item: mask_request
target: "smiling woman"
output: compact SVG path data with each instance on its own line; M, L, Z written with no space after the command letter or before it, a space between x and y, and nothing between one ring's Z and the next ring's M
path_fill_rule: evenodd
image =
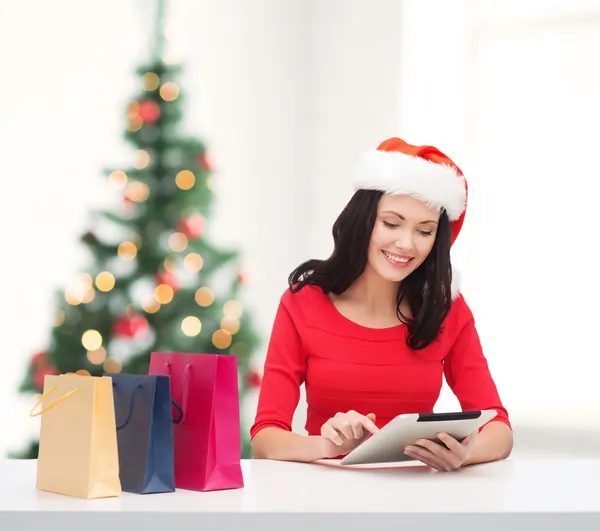
M419 200L407 195L383 195L379 202L377 216L370 238L367 264L364 276L374 275L399 287L398 292L402 297L397 306L399 317L402 322L410 323L409 316L415 316L413 320L415 337L419 337L419 321L423 321L420 328L424 331L425 321L432 324L430 331L424 333L423 337L411 342L415 348L426 346L434 337L441 322L449 310L449 301L444 305L431 305L431 309L422 320L418 317L423 298L421 294L428 280L430 285L439 287L432 290L430 298L436 297L436 291L442 291L450 285L450 277L443 274L451 271L449 255L450 243L450 227L447 214ZM419 273L428 273L431 278L427 279L418 273L412 276L428 259L428 264ZM406 300L406 304L402 304L408 293L418 293L414 301ZM419 284L411 290L410 285ZM403 289L401 282L405 280ZM387 291L394 292L393 288Z
M364 157L359 168L355 193L333 225L334 249L328 260L308 260L290 273L289 288L281 298L270 341L256 419L251 431L254 457L306 461L343 456L400 413L432 413L444 376L465 410L494 409L498 415L479 432L461 443L440 435L447 448L418 443L406 449L408 455L440 470L450 470L468 464L505 458L512 449L512 430L482 350L471 312L454 281L449 252L463 225L468 187L460 169L438 149L428 146L414 146L394 137ZM306 383L308 436L291 433L291 423L302 383Z

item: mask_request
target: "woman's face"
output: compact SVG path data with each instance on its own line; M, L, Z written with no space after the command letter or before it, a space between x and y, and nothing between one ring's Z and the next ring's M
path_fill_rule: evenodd
M383 278L393 282L401 281L422 264L430 252L434 244L440 214L437 209L429 206L421 200L405 195L392 195L384 194L379 201L377 216L370 240L368 256L368 266Z

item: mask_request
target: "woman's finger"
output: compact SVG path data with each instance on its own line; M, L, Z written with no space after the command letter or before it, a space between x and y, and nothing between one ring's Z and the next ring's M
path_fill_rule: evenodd
M449 450L459 455L463 454L465 450L464 445L451 436L443 432L442 432L437 434L437 435L441 442L443 442Z
M355 431L355 436L359 434L357 438L363 438L365 430L372 434L376 433L379 429L374 422L376 418L375 414L371 413L364 415L352 410L344 414L338 414L337 417L344 418L351 422L352 427ZM357 427L359 423L361 427Z
M361 420L363 427L372 434L373 434L379 431L379 429L375 423L374 422L375 416L374 414L370 414L362 417Z
M419 440L415 443L421 446L428 450L439 459L453 469L459 468L464 461L466 452L462 445L459 449L460 453L457 453L442 446L432 441L426 439L424 440Z
M353 430L353 435L355 439L361 439L363 436L363 425L360 419L358 419L350 421L352 432Z
M418 439L415 444L425 448L435 455L440 458L448 461L449 455L453 453L452 451L435 442L431 441L427 439Z
M422 462L428 466L436 470L441 471L449 471L450 469L449 465L426 449L413 446L407 446L405 450L405 454L409 456Z
M334 417L331 421L331 425L344 437L349 440L354 439L354 435L351 424L346 418L340 417Z
M338 432L330 423L327 423L322 426L321 435L331 440L335 444L339 446L343 445L344 441L340 434Z

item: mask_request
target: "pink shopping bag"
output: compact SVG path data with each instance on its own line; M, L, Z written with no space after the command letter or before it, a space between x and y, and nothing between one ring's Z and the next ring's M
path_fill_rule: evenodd
M176 488L205 491L240 488L244 486L240 460L241 448L240 415L237 358L228 355L152 352L148 374L171 376L171 398L182 408L174 414L174 471Z

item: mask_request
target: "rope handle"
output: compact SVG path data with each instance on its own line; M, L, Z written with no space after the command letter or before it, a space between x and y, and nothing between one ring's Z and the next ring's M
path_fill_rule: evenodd
M172 402L174 406L179 410L180 414L179 418L173 422L177 424L182 423L184 421L187 411L189 392L189 373L192 367L191 363L187 363L184 370L183 381L183 389L182 404L181 408L173 399ZM165 374L171 377L171 362L167 361L164 365L163 369Z
M130 421L132 416L134 404L135 397L137 392L142 388L142 384L138 384L134 389L131 396L129 411L125 420L122 424L116 427L117 430L120 430L126 426ZM116 382L113 381L113 388L116 388Z
M131 419L133 412L135 398L136 392L142 388L142 384L138 384L134 389L131 397L129 410L126 418L121 425L117 426L116 429L117 431L122 429L128 425ZM171 422L175 423L181 423L183 416L183 412L181 406L171 398L171 403L175 406L179 413L179 417ZM116 382L113 382L113 388L116 388Z
M51 404L45 408L38 412L34 414L34 410L42 403L45 398L57 388L51 387L44 393L30 411L30 416L33 417L44 414L45 413L70 396L76 393L81 391L81 389L75 389L70 391L66 393Z
M176 419L171 420L174 424L178 424L182 422L183 418L183 411L181 407L176 401L172 399L171 401L173 406L177 409L179 413L179 417Z

